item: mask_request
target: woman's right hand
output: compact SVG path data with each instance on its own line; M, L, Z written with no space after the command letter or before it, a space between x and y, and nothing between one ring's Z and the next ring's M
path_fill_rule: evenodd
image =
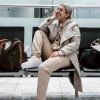
M56 18L56 20L59 13L57 10L54 10L52 14L52 18Z
M56 20L56 14L54 10L51 17L53 20L55 18Z

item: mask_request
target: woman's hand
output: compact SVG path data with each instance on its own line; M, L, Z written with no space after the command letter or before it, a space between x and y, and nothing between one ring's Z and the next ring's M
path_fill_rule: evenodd
M50 57L54 57L61 56L58 54L60 53L56 51L52 53Z
M58 14L59 16L59 12L55 10L54 12L53 10L52 17L52 18L56 18L57 19Z

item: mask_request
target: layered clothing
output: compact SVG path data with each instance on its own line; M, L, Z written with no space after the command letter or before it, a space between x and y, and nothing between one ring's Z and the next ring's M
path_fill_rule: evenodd
M73 75L69 77L72 84L76 90L82 91L82 86L80 74L79 62L78 61L77 52L79 48L80 42L80 31L77 23L71 20L72 19L67 19L64 23L60 24L58 20L50 17L46 19L40 24L39 29L43 31L47 34L49 33L49 39L51 43L54 43L56 39L56 38L58 34L60 38L58 38L59 42L59 51L58 51L61 57L62 56L64 55L69 58L71 62L74 66L75 67L75 71Z

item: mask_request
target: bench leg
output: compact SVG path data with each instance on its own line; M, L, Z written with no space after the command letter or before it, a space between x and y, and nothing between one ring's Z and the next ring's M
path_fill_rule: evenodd
M78 95L78 90L75 89L75 98L76 98L80 97Z
M28 70L26 69L22 70L24 71L24 76L27 77L28 77Z

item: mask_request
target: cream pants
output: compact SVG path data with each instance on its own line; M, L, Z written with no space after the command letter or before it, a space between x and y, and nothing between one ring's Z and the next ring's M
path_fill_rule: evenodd
M35 32L37 33L35 33L32 45L33 55L38 56L36 57L41 57L41 54L43 54L46 60L39 66L38 71L38 77L37 92L37 100L46 100L46 93L48 85L49 80L50 78L50 74L54 71L60 68L67 67L71 66L70 65L70 61L69 58L65 56L51 57L50 56L53 51L52 52L51 44L49 40L43 31L39 30L37 31Z

